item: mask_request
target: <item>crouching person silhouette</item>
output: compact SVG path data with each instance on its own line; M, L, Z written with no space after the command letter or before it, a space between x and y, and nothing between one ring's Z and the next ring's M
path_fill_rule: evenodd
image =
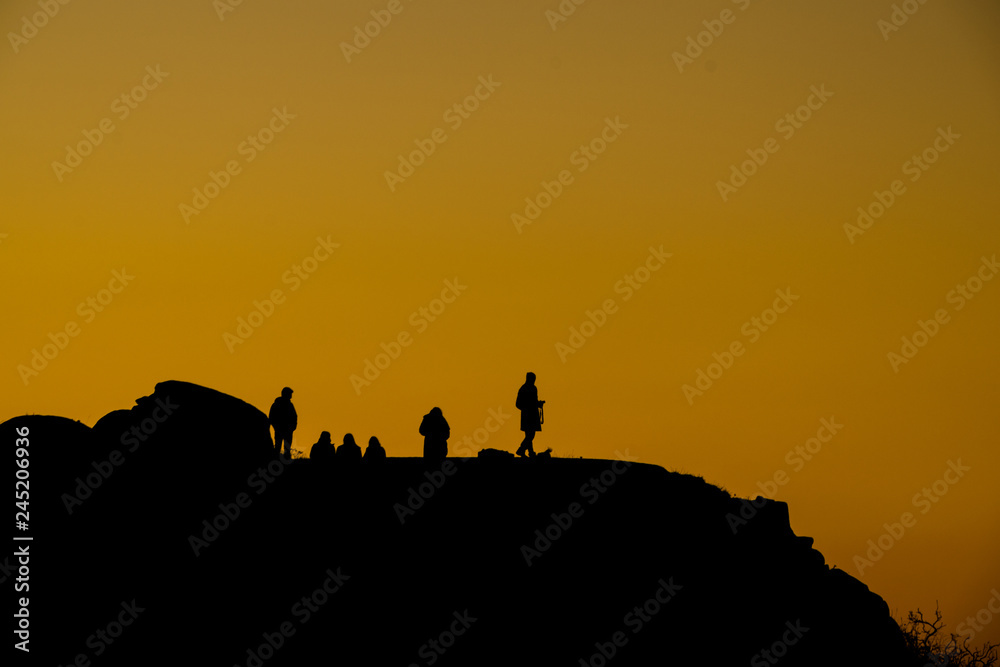
M291 400L293 389L286 387L281 390L281 395L274 400L269 412L269 421L275 432L274 440L276 452L281 455L283 442L285 451L285 458L291 458L291 451L292 435L297 426L297 415Z
M424 436L424 449L423 453L425 461L443 461L447 456L447 441L450 436L450 428L440 408L436 407L424 416L419 429L419 433Z
M339 463L343 463L349 466L360 464L362 457L361 449L356 443L353 435L349 433L344 435L344 443L336 449L336 457Z
M534 457L533 440L536 432L541 430L542 424L542 409L544 401L538 401L538 392L535 383L536 375L529 371L526 375L526 380L519 390L517 396L515 406L521 412L520 427L525 434L524 439L515 454L522 457L528 456Z
M386 452L376 437L372 436L370 439L362 460L365 465L377 465L385 462L386 458Z
M336 449L332 442L330 432L324 430L320 436L318 441L312 446L309 456L311 460L327 463L334 461Z

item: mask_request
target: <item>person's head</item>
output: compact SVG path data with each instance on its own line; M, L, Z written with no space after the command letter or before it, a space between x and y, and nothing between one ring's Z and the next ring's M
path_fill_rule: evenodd
M351 433L347 433L344 437L344 444L347 445L352 445L356 446L356 441L355 443L354 437Z
M436 417L440 417L443 416L442 410L438 407L434 407L430 412L430 414Z
M371 447L380 448L381 446L379 440L374 436L370 437L368 444L370 448Z
M292 397L293 391L292 389L288 387L284 387L281 392L281 396L284 398L290 399Z
M322 431L318 442L325 444L332 444L331 436L330 432L326 431Z
M535 384L536 376L533 372L527 372L526 377L526 383L530 385L534 385Z

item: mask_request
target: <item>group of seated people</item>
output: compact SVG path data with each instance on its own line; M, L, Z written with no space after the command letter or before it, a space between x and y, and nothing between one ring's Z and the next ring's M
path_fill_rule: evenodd
M334 462L352 464L376 464L384 462L386 458L386 452L376 437L372 436L363 455L360 446L356 444L354 436L349 433L344 435L344 443L338 447L332 443L330 431L323 431L319 439L311 448L309 458L314 461L323 462Z

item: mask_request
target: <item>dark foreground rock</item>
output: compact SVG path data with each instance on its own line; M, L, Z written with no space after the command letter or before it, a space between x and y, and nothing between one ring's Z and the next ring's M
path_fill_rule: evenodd
M632 461L452 459L429 469L418 459L389 459L380 467L276 461L264 413L238 399L187 383L165 382L131 409L113 412L91 427L58 417L23 416L0 425L12 448L17 428L30 440L30 509L29 554L30 592L15 592L17 557L3 562L6 599L29 596L31 663L63 665L86 659L92 664L343 665L908 665L901 634L884 601L846 573L828 567L810 539L793 535L785 503L762 500L756 508L697 478ZM7 479L14 479L13 457L7 456Z

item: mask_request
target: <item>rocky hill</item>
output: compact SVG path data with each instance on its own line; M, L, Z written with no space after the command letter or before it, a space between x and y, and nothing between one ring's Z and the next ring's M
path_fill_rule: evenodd
M236 398L184 382L163 382L132 408L108 414L92 427L58 417L23 415L0 426L12 448L18 431L26 434L30 476L30 542L14 542L14 550L29 545L29 591L13 592L18 576L17 556L8 556L1 574L8 599L30 596L30 664L69 665L153 664L284 665L789 665L908 665L901 633L884 601L847 573L829 568L809 537L797 537L790 528L787 504L768 500L743 501L697 478L631 460L623 447L618 460L553 460L453 459L429 467L420 459L390 459L379 467L276 460L265 414ZM7 480L15 477L14 457L6 456Z

